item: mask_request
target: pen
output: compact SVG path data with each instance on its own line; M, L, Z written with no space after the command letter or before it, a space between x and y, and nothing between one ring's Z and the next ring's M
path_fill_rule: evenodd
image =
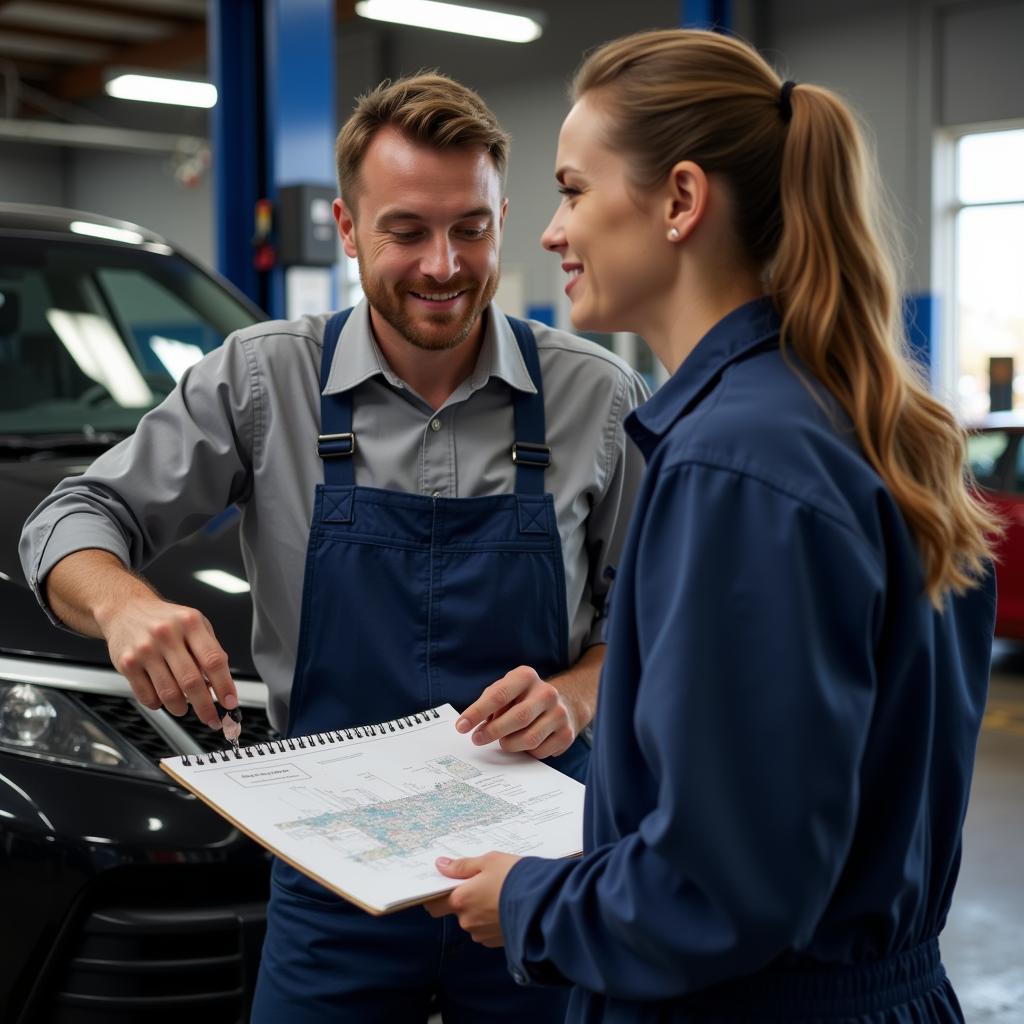
M242 717L240 708L226 709L215 701L214 706L217 713L220 718L225 739L231 743L234 752L237 756L239 750L239 740L241 732L241 725Z

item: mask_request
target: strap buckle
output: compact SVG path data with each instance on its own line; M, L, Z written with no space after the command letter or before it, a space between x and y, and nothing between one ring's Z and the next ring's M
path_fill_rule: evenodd
M551 465L551 450L548 445L516 441L512 447L512 463L535 467L546 468Z
M346 457L351 457L356 451L356 439L353 432L332 434L319 434L317 447L319 456L323 459Z

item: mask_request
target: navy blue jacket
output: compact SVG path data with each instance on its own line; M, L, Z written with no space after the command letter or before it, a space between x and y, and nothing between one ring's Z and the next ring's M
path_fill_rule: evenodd
M992 579L936 612L925 593L919 552L895 501L863 456L847 416L778 346L778 318L766 299L736 309L708 333L668 383L634 415L628 427L649 464L615 583L587 795L583 859L564 863L527 858L515 865L502 890L501 912L510 969L519 982L575 984L570 1021L799 1020L830 1012L861 1021L959 1020L959 1009L939 963L935 938L943 926L957 873L975 748L986 695L994 611Z

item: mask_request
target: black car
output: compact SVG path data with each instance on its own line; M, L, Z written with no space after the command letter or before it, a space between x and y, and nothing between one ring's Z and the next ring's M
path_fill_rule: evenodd
M0 924L0 1020L6 1022L224 1024L246 1019L263 932L269 867L263 851L157 769L160 756L221 748L224 739L199 721L148 710L134 700L128 684L110 667L105 645L50 626L27 586L18 561L17 542L24 519L60 479L84 470L92 458L131 432L141 416L171 390L183 369L234 330L264 317L245 297L161 238L135 225L74 211L0 204ZM166 598L202 609L231 657L244 715L243 741L269 738L265 694L250 658L251 606L239 551L236 516L230 509L156 561L146 574Z

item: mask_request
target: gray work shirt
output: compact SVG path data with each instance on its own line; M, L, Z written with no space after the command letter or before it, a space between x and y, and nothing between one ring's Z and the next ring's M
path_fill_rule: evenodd
M64 556L87 547L109 550L135 571L234 502L241 506L241 545L254 605L253 661L269 689L271 721L284 728L297 652L304 566L315 488L324 478L316 447L320 416L319 371L326 314L256 325L237 332L183 375L172 395L144 417L133 435L98 458L84 475L64 480L29 518L21 539L21 559L27 578L54 623L41 585L50 569ZM374 340L366 301L357 306L343 329L324 393L354 391L355 484L453 498L509 493L514 489L512 389L536 391L507 320L492 303L475 369L436 411L394 374ZM623 432L623 418L649 394L641 378L624 362L597 345L532 321L542 374L547 437L553 456L544 484L553 495L565 566L571 660L602 637L599 609L608 586L603 570L617 560L642 471L642 458Z

